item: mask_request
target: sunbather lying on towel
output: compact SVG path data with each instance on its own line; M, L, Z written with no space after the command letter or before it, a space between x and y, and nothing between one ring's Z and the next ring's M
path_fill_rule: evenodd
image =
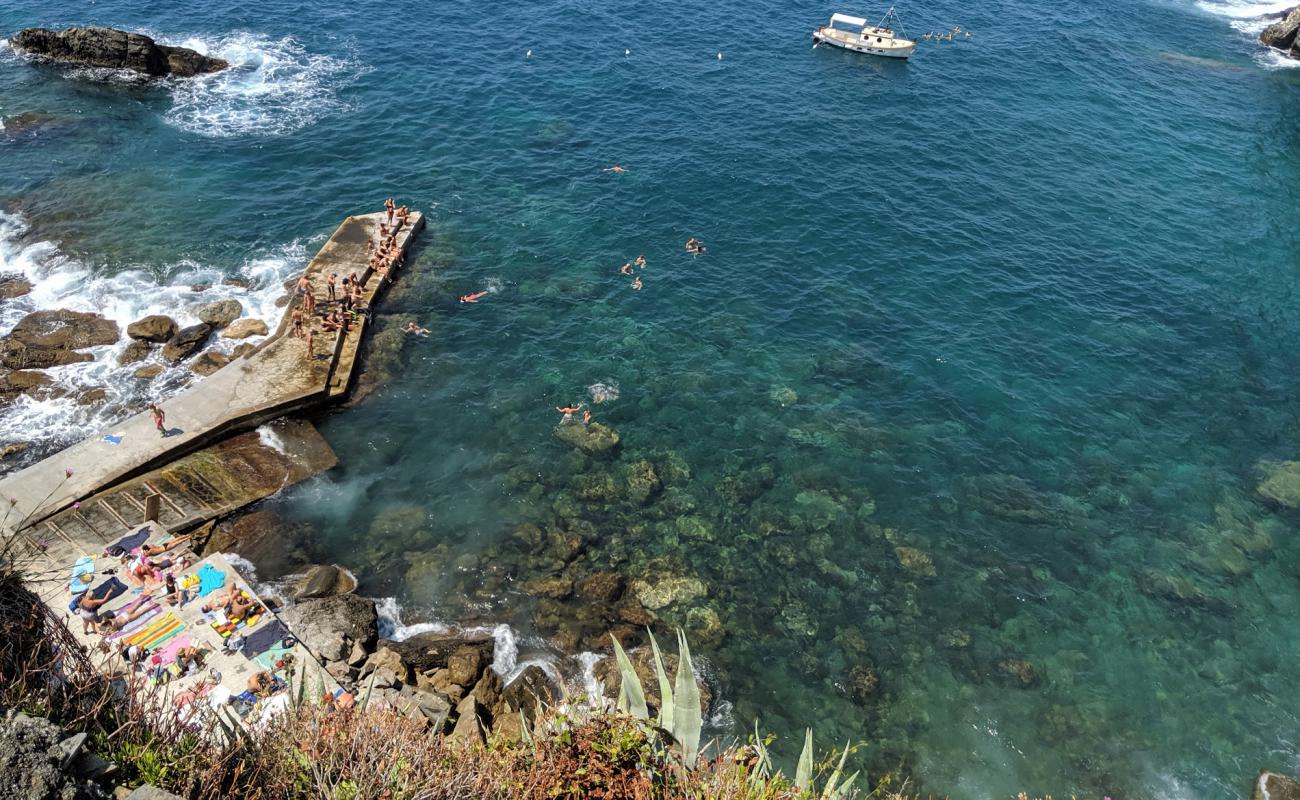
M101 615L98 622L99 632L104 635L108 635L120 630L129 623L151 610L151 599L152 590L144 592L137 598L127 605L116 611Z
M133 551L135 555L147 557L152 557L159 556L168 552L178 546L184 544L191 538L191 534L184 535L175 537L166 542L157 544L145 544Z
M206 612L221 609L229 619L244 619L256 605L255 601L245 592L233 584L229 589L203 605L200 609Z

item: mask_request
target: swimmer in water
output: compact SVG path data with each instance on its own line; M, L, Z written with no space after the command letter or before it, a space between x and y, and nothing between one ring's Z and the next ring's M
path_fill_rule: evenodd
M621 266L619 270L620 274L627 275L633 275L633 270L630 262Z
M589 428L591 423L592 418L592 414L589 410L585 410L583 413L582 423L585 428Z
M631 285L634 290L640 290L643 286L642 280L639 276L634 279Z
M585 404L580 403L576 406L562 407L556 407L557 411L563 414L561 422L571 422L573 418L573 414L583 409Z
M489 294L487 290L462 296L458 299L462 303L476 303L481 298Z
M638 255L634 262L637 268L645 268L646 264L646 260L644 255Z
M923 40L928 41L930 40L932 35L931 32L927 32L922 36Z
M622 173L626 171L626 170L623 166L619 165L615 165L602 170L607 172Z
M691 237L686 243L686 250L693 255L699 255L705 252L705 247L698 239Z
M410 321L405 329L406 334L411 334L423 336L427 335L431 332L429 330L418 326L416 322L412 321L411 323Z

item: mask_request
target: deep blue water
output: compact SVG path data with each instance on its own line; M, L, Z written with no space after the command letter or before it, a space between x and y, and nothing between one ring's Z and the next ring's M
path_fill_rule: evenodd
M342 217L392 196L430 214L426 244L387 307L434 329L430 339L376 346L391 381L321 425L344 465L274 504L319 530L312 556L350 565L373 594L398 596L407 620L510 622L525 639L524 656L548 652L549 620L582 612L536 604L520 586L559 567L514 552L509 532L522 521L583 534L587 551L568 573L611 568L634 578L674 573L700 577L709 593L661 616L682 625L693 607L715 611L728 635L697 643L730 707L714 721L741 734L753 721L792 738L810 724L823 744L856 740L874 779L892 770L952 798L1013 796L1018 791L1099 797L1237 797L1260 767L1300 769L1298 516L1258 497L1259 462L1299 456L1300 320L1296 305L1299 74L1256 49L1242 8L1173 2L927 4L900 8L908 34L961 25L972 39L922 45L906 65L810 46L810 31L834 9L876 15L884 9L772 3L595 4L544 0L512 15L464 2L386 9L278 0L233 10L211 3L11 1L0 8L0 33L30 25L111 24L210 49L242 65L232 74L159 88L0 57L0 258L41 278L36 295L0 311L8 325L33 304L104 308L121 318L198 301L189 284L226 273L258 278L247 304L270 314L276 281L305 260ZM614 463L584 460L553 439L556 406L580 401L595 382L618 384L620 399L594 409L624 440ZM8 439L42 429L53 447L123 413L50 402L12 408L0 421ZM624 503L602 491L640 459L690 470L647 507ZM136 403L180 379L144 387L102 365L65 370L66 381L110 385L119 399ZM894 551L901 545L927 553L935 575L908 573ZM870 697L852 698L853 668L870 665L880 682ZM643 252L645 289L633 292L617 266ZM997 664L1027 661L1038 677L1023 689ZM494 293L472 308L454 298L485 287ZM689 235L709 246L698 260L682 250Z

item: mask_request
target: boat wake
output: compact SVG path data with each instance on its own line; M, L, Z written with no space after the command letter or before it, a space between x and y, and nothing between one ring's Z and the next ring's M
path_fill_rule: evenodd
M164 119L177 128L204 136L228 137L252 134L281 135L292 133L347 107L337 92L345 80L360 73L358 64L350 59L310 52L291 36L275 40L262 34L242 32L210 40L193 38L173 42L160 38L166 44L182 46L227 60L232 66L220 72L193 78L168 80L175 103Z

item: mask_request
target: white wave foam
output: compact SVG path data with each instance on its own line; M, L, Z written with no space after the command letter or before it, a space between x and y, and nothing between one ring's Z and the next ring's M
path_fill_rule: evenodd
M379 624L380 637L396 641L403 641L418 634L430 632L442 634L450 630L445 624L435 621L419 623L408 625L402 622L402 609L396 598L392 596L376 599L376 607Z
M577 654L574 658L579 663L579 672L582 690L590 707L595 708L603 708L605 704L603 684L595 674L595 665L604 657L600 654L588 651Z
M37 310L60 309L99 313L122 327L148 314L168 314L183 326L197 322L196 308L215 300L236 299L244 306L245 314L275 323L281 314L274 301L283 294L283 282L305 262L305 247L296 242L274 253L247 262L241 271L250 281L250 288L221 284L225 276L220 270L186 261L157 270L140 268L110 274L68 257L49 241L27 242L28 224L19 216L0 211L0 274L19 274L34 286L29 294L0 303L0 333L8 333L26 314ZM125 336L117 344L87 349L95 360L45 370L58 390L76 395L97 387L106 390L109 401L95 406L81 406L69 397L37 400L23 395L0 416L0 441L30 441L34 431L39 431L41 440L66 444L99 431L123 415L123 408L162 397L191 378L186 365L170 366L150 384L143 384L131 375L141 364L117 365L117 358L130 342ZM227 353L239 343L214 336L209 347ZM208 284L210 288L195 292L195 284ZM167 276L161 285L157 276L160 271Z
M1258 65L1267 70L1286 70L1300 68L1300 60L1288 57L1276 49L1266 47L1255 54L1254 59Z
M362 68L351 60L308 51L292 36L276 39L258 33L240 32L213 39L192 38L181 41L163 41L227 60L231 68L208 75L169 80L175 103L164 119L175 127L204 136L225 137L253 134L282 135L292 133L346 107L337 92L345 77L358 75Z
M618 400L620 396L620 391L617 382L611 380L607 382L598 382L591 385L587 389L588 394L594 403L601 404L599 403L612 402Z
M256 430L260 443L282 455L288 455L287 450L284 442L282 438L273 428L268 425L261 425Z
M1252 2L1252 0L1200 0L1195 5L1200 9L1211 14L1236 19L1258 18L1270 14L1275 14L1289 9L1295 6L1296 2Z

